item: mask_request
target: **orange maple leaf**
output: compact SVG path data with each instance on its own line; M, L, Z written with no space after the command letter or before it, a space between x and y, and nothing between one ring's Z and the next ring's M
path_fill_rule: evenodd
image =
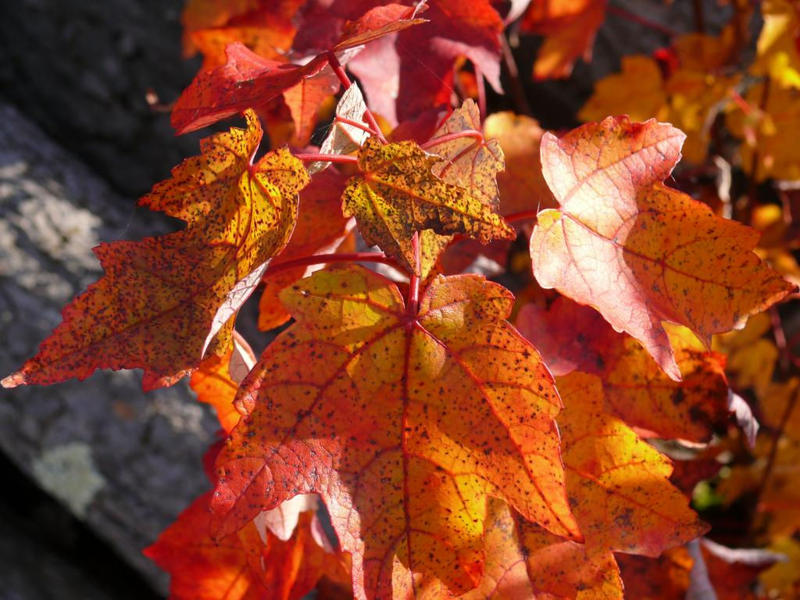
M47 384L75 377L83 380L98 368L144 368L144 388L149 389L172 382L199 363L208 350L220 355L229 348L233 317L258 283L271 258L287 243L296 219L298 191L309 181L301 162L284 149L267 154L255 164L250 164L261 140L261 128L254 113L247 112L247 130L234 128L201 141L202 154L188 159L173 170L172 178L156 185L140 203L186 221L187 229L161 237L101 244L95 251L106 274L63 310L63 321L40 347L39 353L17 372L1 381L5 387L34 383Z
M211 515L209 505L212 494L208 492L200 497L143 553L171 574L170 600L299 600L312 590L320 579L327 576L341 584L345 583L345 569L341 559L330 547L313 512L313 505L288 506L261 514L238 532L215 541L209 534Z
M184 19L186 55L197 49L203 54L202 70L208 70L225 64L226 60L225 48L231 43L240 42L262 57L281 61L290 49L295 33L295 29L292 20L300 2L294 2L295 6L274 7L262 6L244 14L234 16L220 24L196 29ZM188 17L188 5L183 17Z
M256 514L300 493L320 493L344 550L352 553L354 588L358 597L404 597L438 579L454 594L474 588L483 574L486 503L488 495L502 497L525 517L560 535L580 536L567 506L555 419L560 406L551 378L535 351L504 319L510 311L513 297L500 286L470 275L434 279L423 295L418 314L409 313L395 284L364 268L352 266L321 271L283 291L282 298L298 321L267 348L236 402L247 415L217 460L219 481L212 504L222 536L235 532Z
M545 40L538 52L533 71L534 79L563 78L569 76L575 63L579 58L590 59L595 36L605 17L606 0L551 0L547 2L533 2L522 19L521 29L545 36Z
M652 121L633 123L624 115L585 125L559 139L548 133L542 139L543 173L562 210L543 210L529 242L534 274L543 288L555 288L578 303L593 305L616 330L625 331L640 341L670 377L680 380L680 373L662 321L670 321L687 326L708 346L711 334L731 330L747 318L789 295L796 288L759 260L752 251L759 234L747 226L715 216L707 206L662 183L678 160L684 135L672 126Z
M518 600L524 598L564 599L585 597L600 600L622 600L621 578L612 553L608 551L587 554L584 544L562 538L548 532L537 525L521 519L501 500L491 499L489 505L489 523L486 533L487 562L483 579L477 588L459 597L459 600Z
M708 529L688 506L688 500L668 480L672 470L669 460L641 439L621 421L605 412L601 382L597 376L576 372L556 380L566 407L557 419L563 436L563 453L567 476L567 489L574 514L585 537L587 551L592 553L601 549L639 554L655 557L665 550L695 538Z

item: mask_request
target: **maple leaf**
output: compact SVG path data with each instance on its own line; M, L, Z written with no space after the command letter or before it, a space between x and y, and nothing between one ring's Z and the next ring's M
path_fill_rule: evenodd
M283 98L290 110L295 127L294 144L298 146L304 146L309 142L316 123L319 109L324 100L336 93L339 89L340 83L335 73L330 69L324 69L310 77L305 77L298 83L283 91Z
M781 536L771 542L769 549L784 555L787 559L775 565L760 575L759 579L768 597L787 598L797 597L800 590L800 542L789 536Z
M626 595L643 600L685 600L690 582L690 574L693 564L693 560L684 546L667 550L659 557L655 559L641 556L618 554L617 559L624 584Z
M187 46L192 54L196 48L203 56L202 70L208 70L225 64L227 60L225 50L229 44L237 42L241 43L260 56L275 60L283 60L290 48L295 34L295 28L292 22L292 18L297 9L298 1L280 7L270 6L261 6L241 15L232 16L218 25L200 26L194 29L185 25L185 37L189 42ZM219 21L225 18L224 14L214 20Z
M161 237L101 244L95 251L106 274L63 310L63 321L41 345L39 353L16 373L2 380L5 387L36 383L51 383L75 377L85 379L96 369L144 368L144 388L149 389L170 382L198 364L208 349L219 355L229 348L232 318L252 291L272 258L288 241L296 216L298 191L309 181L303 165L285 149L267 154L255 164L250 164L262 136L255 113L247 112L247 130L234 128L201 141L202 155L187 159L173 170L172 178L158 184L139 203L187 222L187 229Z
M746 326L740 330L715 337L713 341L714 349L727 355L727 371L736 389L743 390L752 387L760 398L763 398L772 378L778 358L779 353L777 348L772 340L764 337L773 328L769 315L765 313L759 313L748 320Z
M197 49L191 42L191 35L195 32L203 29L223 26L231 20L255 10L259 7L261 0L227 0L223 1L217 0L187 0L181 15L181 21L184 30L183 35L184 54L187 58L193 55Z
M662 321L670 321L687 326L708 346L711 334L731 330L745 319L787 296L796 289L759 260L752 251L759 234L746 226L715 216L707 206L662 183L677 162L683 134L673 127L653 121L634 123L624 116L582 126L559 139L548 133L542 139L543 174L562 209L541 211L529 244L534 274L543 288L555 288L578 303L593 305L616 330L625 331L638 340L672 379L681 378Z
M708 441L716 427L727 422L729 410L729 392L725 372L725 356L718 353L706 351L696 337L683 327L666 325L669 339L683 380L674 382L663 372L641 344L627 335L615 332L599 314L591 308L579 305L563 297L558 297L546 311L530 303L519 311L516 326L537 347L554 375L564 375L576 370L599 375L602 379L607 411L629 424L667 438L678 438L700 442Z
M687 505L687 500L680 491L669 483L668 478L672 471L669 461L641 439L619 419L605 413L602 386L599 377L579 372L557 378L557 384L566 408L557 418L563 438L562 447L567 477L567 488L572 508L586 541L587 552L591 553L600 548L655 557L665 550L697 537L708 529Z
M397 37L395 48L399 60L398 87L396 108L399 121L414 117L433 106L450 103L454 64L459 57L467 57L497 93L502 92L499 63L501 52L499 37L505 25L490 0L472 0L465 2L458 0L431 0L426 17L430 22L424 26L401 32ZM373 96L369 87L364 87L370 101Z
M655 118L660 121L667 120L669 113L667 105L667 97L664 78L656 60L644 55L621 56L621 71L607 76L596 82L591 96L578 113L578 118L583 122L600 120L613 113L626 114L634 121L644 121L650 118Z
M490 498L485 536L487 557L485 574L478 587L460 596L458 600L516 600L522 598L596 598L600 600L620 600L622 596L621 580L612 552L601 552L588 556L583 544L556 536L514 514L503 501Z
M314 505L287 506L261 515L238 532L216 540L209 535L211 515L209 505L212 494L208 492L200 497L143 553L172 575L169 597L174 600L298 600L311 591L322 577L330 576L339 581L343 581L344 569L338 557L333 553L313 512Z
M706 159L710 142L710 131L714 119L728 101L732 90L739 84L741 76L728 74L727 63L735 53L737 40L733 27L727 26L719 36L688 34L675 39L672 50L678 66L663 75L657 61L647 56L628 56L622 58L622 72L604 78L596 84L594 93L578 114L582 121L600 120L609 114L627 114L635 121L643 121L650 118L670 122L687 134L682 151L684 160L701 165Z
M431 172L445 182L465 188L487 208L496 213L500 203L496 176L504 167L503 153L496 140L487 140L481 133L480 113L477 104L468 98L459 108L452 112L436 131L425 146L442 159L431 167ZM420 235L421 260L420 273L423 280L427 277L442 253L453 239L453 235L438 235L429 229ZM477 254L478 250L469 253L467 265L471 263ZM507 237L512 237L509 229Z
M406 597L435 577L455 594L474 587L481 577L484 551L483 537L487 495L504 498L518 513L556 533L574 538L580 536L567 506L554 417L560 406L551 378L535 350L504 320L511 308L512 296L500 286L470 275L434 279L421 298L418 315L409 313L395 284L361 267L348 266L319 272L283 291L282 298L298 321L267 348L237 401L248 417L233 431L231 441L218 458L219 481L212 504L222 536L236 531L262 509L268 509L299 493L320 493L344 551L352 553L354 587L357 597Z
M484 192L451 184L435 176L432 171L440 162L438 157L429 155L413 142L382 144L375 138L368 138L357 156L362 174L351 179L342 197L343 212L348 216L355 216L360 231L367 243L379 245L384 252L398 259L415 272L421 272L411 244L415 232L430 229L439 234L462 233L486 243L495 238L513 238L513 231L494 210L474 194Z
M201 71L179 97L172 111L171 122L177 133L182 134L202 128L252 107L264 106L269 101L280 96L285 91L299 84L306 78L314 76L327 66L327 57L319 56L302 66L263 58L239 42L226 46L227 63L209 71Z
M756 51L756 60L750 69L755 76L767 76L784 88L800 88L800 53L798 49L798 39L800 35L800 16L798 12L797 3L790 0L766 0L760 7L763 20L763 25L759 34Z
M782 89L774 85L767 86L763 83L751 87L745 95L745 101L752 107L762 107L747 114L740 110L732 111L726 118L726 122L732 134L745 142L740 147L740 159L743 170L759 182L771 177L779 179L794 180L800 179L800 169L798 162L797 146L794 141L800 128L800 108L798 104L800 93L797 89Z
M190 387L197 395L197 400L211 405L215 408L221 427L228 434L238 422L241 416L235 408L234 401L240 383L255 364L256 358L248 343L234 330L233 342L228 352L222 355L212 355L202 361L198 367L192 374L190 380Z
M595 36L605 17L606 0L552 0L547 2L532 2L521 22L521 30L546 36L544 42L538 52L534 66L533 75L534 79L562 78L569 76L577 59L590 60Z
M763 596L754 594L753 586L759 574L773 565L782 561L783 555L770 551L753 548L729 548L706 538L701 538L699 542L702 558L715 594L718 600L754 600ZM695 593L701 590L691 589L694 585L694 580L689 590L689 594Z
M170 122L179 134L196 130L252 107L257 108L282 95L289 105L300 132L304 134L309 120L328 90L332 90L334 79L328 65L327 51L317 55L303 65L273 60L259 56L239 41L226 46L227 62L211 70L202 70L176 101ZM342 36L330 51L340 53L392 32L424 22L424 20L413 18L414 8L395 5L372 9L344 30ZM316 78L316 82L305 82L310 78Z

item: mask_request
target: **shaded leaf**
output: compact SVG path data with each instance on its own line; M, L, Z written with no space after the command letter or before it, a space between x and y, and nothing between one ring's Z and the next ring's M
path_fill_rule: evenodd
M256 360L254 353L247 342L234 331L233 343L229 351L222 355L212 355L201 362L190 378L190 387L197 395L198 401L209 404L214 407L221 426L226 433L230 432L240 419L240 415L234 406L234 399L242 380L255 364Z
M725 118L731 133L745 141L740 147L740 160L742 168L759 182L771 178L794 180L800 179L800 168L797 146L794 142L800 129L800 90L794 88L782 89L775 85L765 88L764 84L758 84L750 88L744 96L746 102L754 107L762 107L746 114L741 111L733 111Z
M95 251L106 274L63 310L64 321L40 347L40 352L17 372L2 381L5 387L34 383L51 383L75 377L83 380L97 368L143 368L145 389L173 382L186 371L197 366L208 350L217 355L229 349L232 318L257 284L272 256L286 245L296 218L298 191L309 181L303 165L285 149L267 154L254 165L250 164L262 134L254 113L247 112L248 130L236 129L207 138L201 143L202 155L188 159L173 170L172 178L156 185L140 203L188 222L185 230L157 238L101 244Z
M634 121L644 121L650 118L666 120L668 116L667 100L662 73L655 59L643 55L621 56L621 71L607 76L596 82L593 93L578 113L578 117L583 121L598 121L610 114L627 114Z
M520 310L516 323L521 332L538 348L551 371L558 376L576 370L596 374L602 378L606 410L631 425L666 438L679 438L700 442L709 441L715 428L726 423L730 412L728 387L724 370L726 357L715 352L706 351L700 342L685 328L667 325L667 332L682 378L681 382L672 380L659 367L641 344L629 336L615 332L595 310L579 305L564 297L558 297L546 311L531 303Z
M359 164L362 174L351 179L342 197L344 214L356 217L360 231L367 243L379 245L384 252L399 259L412 270L418 271L411 241L415 232L430 229L439 234L462 233L486 243L495 238L511 238L514 234L500 216L473 194L472 190L447 183L434 175L431 169L440 162L436 157L427 154L413 142L403 142L384 145L373 137L366 141L359 154Z
M643 441L621 421L605 412L603 406L603 391L598 377L577 372L557 379L558 387L566 407L557 419L563 436L562 447L567 476L567 489L571 506L585 538L588 552L601 549L639 554L655 557L665 550L697 537L708 529L688 506L686 497L667 481L673 469L668 460Z
M618 554L617 559L620 569L627 597L645 600L685 600L689 586L690 574L693 563L692 558L683 546L665 551L660 557L654 559L641 556L635 556Z
M266 598L281 600L298 600L310 592L323 576L329 575L338 580L343 580L344 569L339 558L321 545L319 526L312 512L304 512L286 508L293 513L294 526L283 528L286 540L251 521L237 533L215 540L209 536L211 514L209 508L212 493L205 493L181 514L176 522L160 535L156 543L145 550L146 555L171 574L170 598L176 600L262 600Z
M798 38L800 34L800 18L796 3L789 0L766 0L760 7L763 23L757 42L756 60L751 69L754 75L767 76L784 88L800 88L800 53L798 49Z
M546 2L533 2L521 21L521 29L546 36L538 52L533 71L534 79L564 78L569 76L576 61L581 58L587 61L591 59L591 52L597 30L605 19L606 0L553 0Z
M769 549L782 554L786 556L786 560L775 565L760 575L759 579L768 597L787 598L796 598L800 593L800 542L790 537L779 537L770 544Z
M583 544L558 537L532 523L519 519L501 500L491 499L489 505L489 517L491 525L487 526L486 537L487 561L484 576L477 588L461 596L460 600L482 600L488 598L499 600L517 600L523 598L593 598L599 600L616 600L622 598L621 580L613 555L609 552L601 552L591 556L587 555Z
M476 66L495 91L502 92L499 63L501 55L499 37L504 27L502 20L490 0L430 0L430 9L424 14L430 23L399 33L394 47L399 59L398 88L396 106L397 118L401 121L418 115L433 106L450 103L454 65L459 58L465 57ZM364 88L370 102L374 95L369 88Z
M313 76L305 77L298 83L282 92L283 98L290 110L295 127L295 132L293 140L294 145L302 147L308 143L315 127L320 106L326 98L336 93L339 89L340 83L334 72L330 69L323 69Z
M743 600L754 599L760 596L755 593L755 586L759 573L782 561L785 557L778 553L756 548L729 548L706 538L701 538L700 545L703 559L708 573L708 577L712 584L717 600ZM688 592L690 596L694 590L693 581Z
M283 60L291 46L295 31L292 19L300 1L283 2L283 6L262 6L241 15L234 16L215 25L207 25L198 29L185 28L185 37L189 42L189 46L203 54L202 70L208 70L225 64L227 60L225 49L231 43L242 43L256 54L262 57L275 60ZM221 9L224 3L214 2Z
M285 290L282 296L297 322L266 349L237 402L249 416L233 432L231 441L218 460L220 478L213 503L222 536L235 531L259 513L299 493L320 493L344 550L352 553L356 597L406 596L440 580L455 594L476 586L483 572L486 495L502 497L524 517L571 538L579 535L566 505L558 437L553 418L560 406L552 381L534 349L503 319L511 309L512 297L502 288L473 275L435 279L423 294L418 315L409 314L395 285L364 268L354 266L321 271Z
M711 334L730 330L757 312L787 296L795 288L767 266L752 252L758 235L753 229L715 216L708 207L663 184L678 159L683 134L670 126L650 121L642 124L632 123L625 117L608 118L600 123L582 126L559 139L548 133L542 139L543 172L562 209L541 211L530 245L534 274L543 287L556 289L580 303L595 306L616 330L625 331L641 342L671 378L681 378L662 321L670 321L687 326L708 346Z

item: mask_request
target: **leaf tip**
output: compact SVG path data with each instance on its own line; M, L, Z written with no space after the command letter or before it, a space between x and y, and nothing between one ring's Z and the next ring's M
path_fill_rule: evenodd
M22 371L18 371L0 380L0 385L4 388L9 389L14 388L27 383L25 375Z

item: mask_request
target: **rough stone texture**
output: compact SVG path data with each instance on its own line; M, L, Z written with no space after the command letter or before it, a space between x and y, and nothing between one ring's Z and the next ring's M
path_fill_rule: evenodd
M88 2L71 0L16 0L3 3L0 33L0 92L19 107L61 145L78 155L123 193L137 196L147 191L152 184L168 175L169 169L196 148L196 136L175 137L165 114L152 112L145 99L146 92L151 88L164 103L171 103L192 78L199 64L197 60L184 61L181 55L179 14L184 0L145 0Z
M66 504L82 511L86 522L163 591L166 579L140 552L197 495L207 487L200 460L218 426L209 410L194 401L184 385L145 395L140 390L140 375L134 372L100 372L87 380L48 387L26 387L0 391L0 448L27 473ZM171 225L153 218L158 215L136 209L132 201L118 197L86 167L58 147L13 108L0 103L0 340L0 373L7 374L18 368L59 321L61 307L98 277L99 266L89 249L101 240L134 239L166 231ZM70 478L56 476L61 468L82 479L84 487L69 484Z

